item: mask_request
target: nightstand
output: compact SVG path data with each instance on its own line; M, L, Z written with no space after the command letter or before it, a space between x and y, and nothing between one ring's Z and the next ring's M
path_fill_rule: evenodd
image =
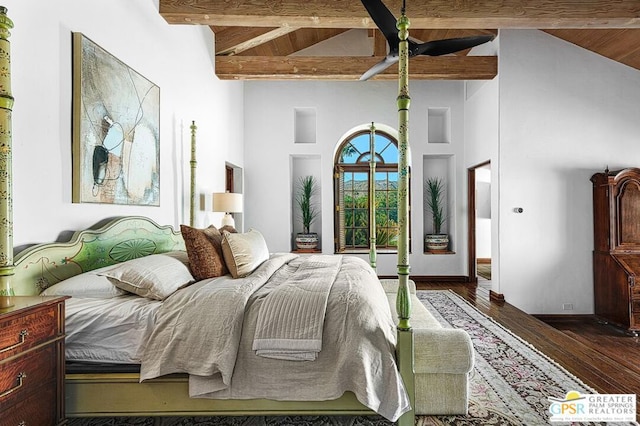
M66 423L64 419L64 339L65 297L17 296L13 307L0 309L0 423L10 425L60 425Z

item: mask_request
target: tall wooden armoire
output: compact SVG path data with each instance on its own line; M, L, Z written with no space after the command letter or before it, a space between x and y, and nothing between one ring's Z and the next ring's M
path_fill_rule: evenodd
M591 178L593 185L594 248L593 257L595 315L600 319L622 327L632 334L637 335L640 330L640 168L628 168L614 172L608 171L594 174Z

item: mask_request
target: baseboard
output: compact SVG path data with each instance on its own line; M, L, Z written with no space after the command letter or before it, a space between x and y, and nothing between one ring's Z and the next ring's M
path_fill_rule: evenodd
M491 264L491 258L477 258L476 260L477 264Z
M492 290L489 291L490 301L499 302L505 302L505 298L503 294L495 292Z
M563 322L574 321L583 323L587 319L595 319L595 314L532 314L532 316L546 323Z

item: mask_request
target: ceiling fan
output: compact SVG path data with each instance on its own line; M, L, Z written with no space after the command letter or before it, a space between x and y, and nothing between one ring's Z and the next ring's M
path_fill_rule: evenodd
M388 42L389 47L389 51L387 55L383 60L372 67L360 77L360 81L367 80L381 72L399 60L399 46L400 40L396 26L397 20L381 0L361 0L369 14ZM476 36L429 41L422 44L408 39L409 47L409 57L420 55L437 56L449 54L474 47L487 42L493 40L494 35L480 35ZM405 5L405 1L403 1L402 12L404 15Z

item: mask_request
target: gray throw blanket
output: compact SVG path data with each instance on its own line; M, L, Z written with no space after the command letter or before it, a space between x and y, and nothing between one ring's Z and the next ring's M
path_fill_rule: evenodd
M253 347L257 355L269 358L298 361L314 361L322 348L322 335L328 296L342 262L342 256L326 256L312 255L286 281L271 292L264 300L259 310Z

